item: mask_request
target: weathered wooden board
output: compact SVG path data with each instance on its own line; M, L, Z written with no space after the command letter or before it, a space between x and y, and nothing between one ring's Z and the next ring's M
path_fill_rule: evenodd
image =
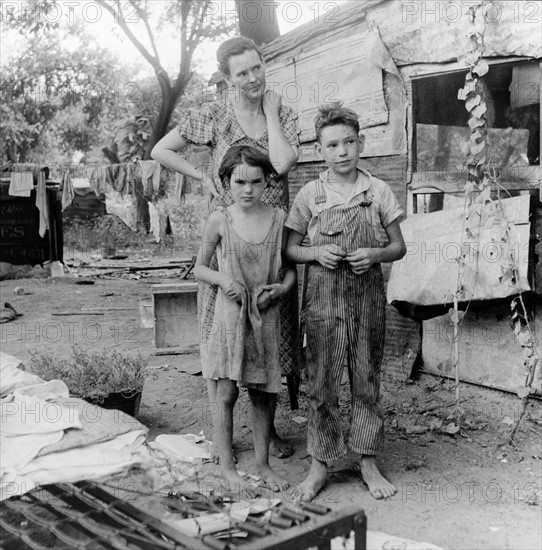
M524 385L525 371L521 349L510 327L510 306L506 304L498 308L475 312L467 312L461 324L459 343L459 371L461 380L486 386L515 392ZM452 357L453 329L448 316L444 315L423 322L422 350L423 368L428 372L441 375L445 374L436 367L444 361ZM535 330L535 336L540 342L540 322L536 315L532 325ZM534 385L540 394L540 369Z
M185 349L199 343L199 326L197 318L197 283L193 282L153 285L151 287L153 299L155 342L156 350L172 352Z
M406 153L406 106L404 85L398 71L376 32L368 30L341 38L335 37L332 49L326 44L300 51L294 56L287 56L267 66L267 79L270 86L282 95L283 102L291 106L299 115L298 121L301 143L300 162L311 162L321 160L313 146L315 138L314 121L319 105L340 100L359 115L360 125L366 138L365 147L360 156L365 157L392 155Z

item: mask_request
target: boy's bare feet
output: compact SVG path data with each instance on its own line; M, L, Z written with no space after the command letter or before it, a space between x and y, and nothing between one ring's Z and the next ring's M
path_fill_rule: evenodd
M327 464L318 460L313 457L308 475L297 488L298 495L300 502L309 502L313 500L326 483L327 471Z
M269 448L269 454L278 458L286 458L291 456L294 452L294 448L279 437L277 433L274 431L270 433Z
M267 486L274 492L278 492L287 489L289 486L289 482L283 478L268 465L256 465L256 473L260 476Z
M396 488L381 475L376 462L376 457L371 455L363 455L360 462L361 475L364 481L367 485L370 493L376 499L386 499L392 497L396 492Z

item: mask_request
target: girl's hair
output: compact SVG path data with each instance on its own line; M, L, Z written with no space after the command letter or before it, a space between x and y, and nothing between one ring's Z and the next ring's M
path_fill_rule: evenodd
M358 135L360 130L358 116L353 110L343 107L342 102L338 101L327 105L321 105L319 108L319 112L314 121L316 135L316 139L319 140L322 131L325 127L337 125L343 125L350 126Z
M267 182L270 176L276 174L276 172L268 156L262 151L254 147L243 145L230 147L227 151L220 166L218 174L225 189L229 189L229 181L236 166L240 164L245 164L249 166L261 168Z
M240 55L247 51L255 51L263 63L263 59L261 51L253 40L245 37L234 37L223 42L219 47L217 53L218 68L223 74L229 77L230 73L229 61L231 56Z

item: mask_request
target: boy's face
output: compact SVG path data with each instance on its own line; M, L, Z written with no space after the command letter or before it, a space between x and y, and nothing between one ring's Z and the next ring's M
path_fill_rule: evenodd
M230 186L233 199L241 208L251 208L258 204L266 186L266 180L262 168L248 165L244 163L235 166L230 178Z
M360 153L363 149L364 137L357 135L355 130L351 126L341 124L324 127L321 131L319 140L316 144L316 149L323 157L330 169L337 174L344 176L356 171Z

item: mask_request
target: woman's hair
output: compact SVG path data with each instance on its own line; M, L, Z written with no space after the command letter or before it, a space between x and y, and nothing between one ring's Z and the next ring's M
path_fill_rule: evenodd
M218 67L221 72L227 76L230 76L229 58L233 56L240 55L247 51L255 51L263 63L263 59L261 51L253 40L245 37L234 37L223 42L219 47L217 51L217 55Z
M316 139L319 140L322 131L325 127L337 125L343 125L350 126L358 135L360 130L358 115L352 110L342 106L342 102L338 101L327 105L321 105L319 108L319 112L314 121L316 135Z
M231 176L236 166L240 164L245 164L252 167L257 167L261 168L267 182L270 175L277 174L268 156L262 151L254 147L243 145L230 147L227 151L220 166L218 174L223 185L228 190Z

